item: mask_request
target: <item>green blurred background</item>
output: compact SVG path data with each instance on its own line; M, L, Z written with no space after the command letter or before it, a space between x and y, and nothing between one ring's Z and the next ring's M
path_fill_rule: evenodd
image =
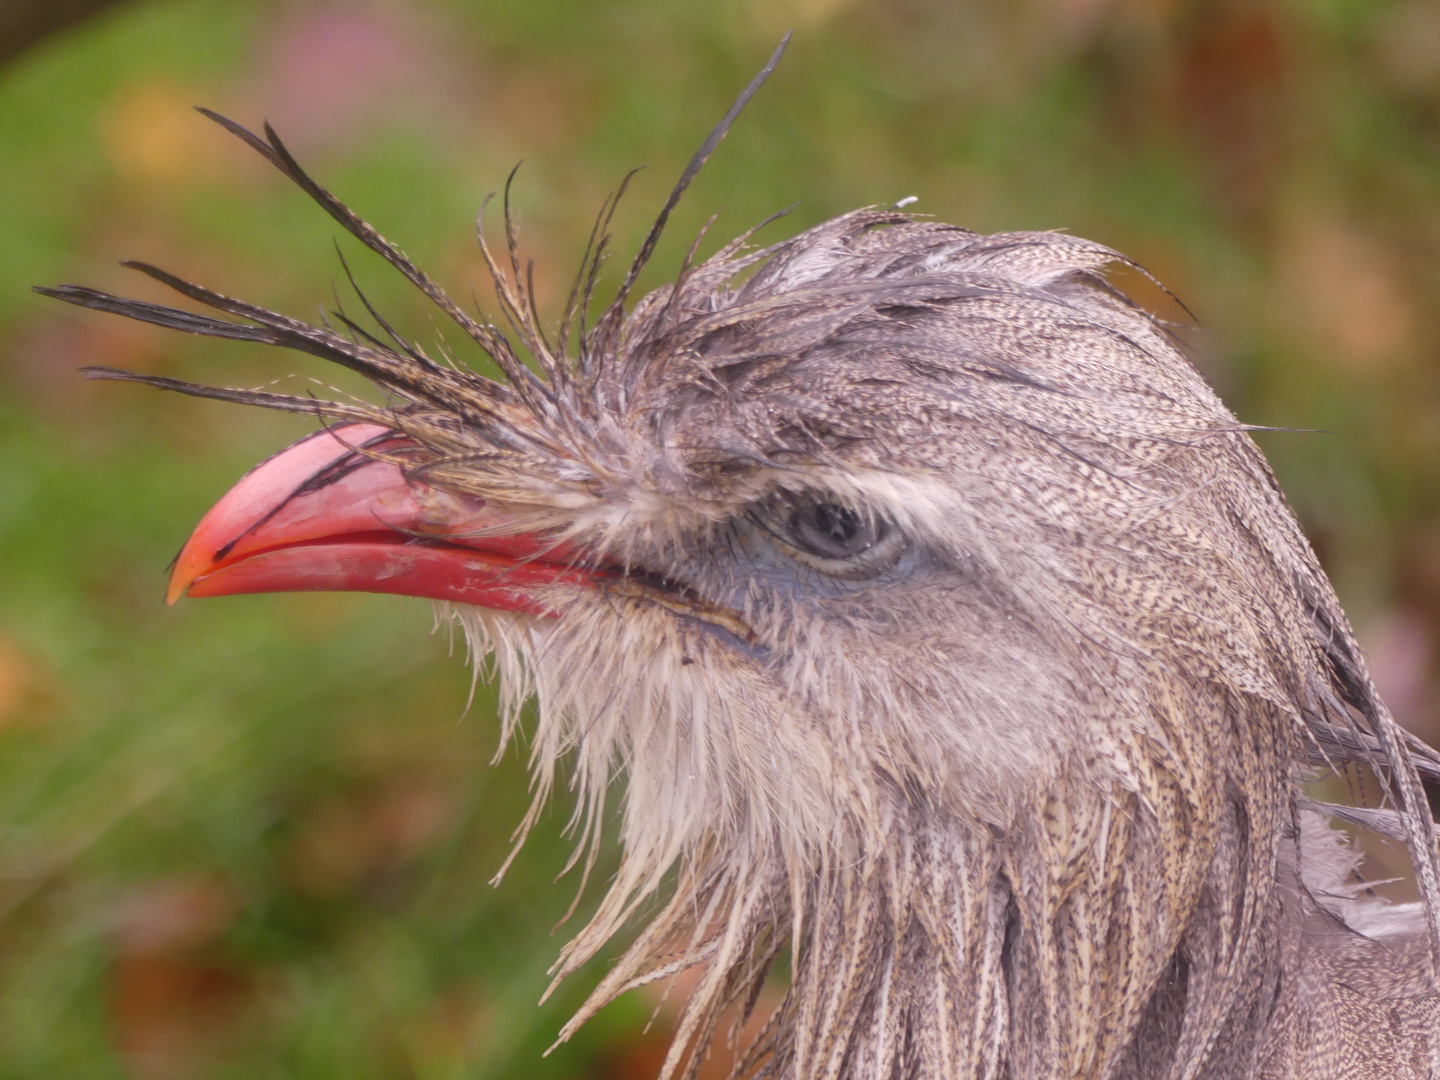
M696 184L656 262L651 284L673 270L695 228L718 208L717 241L798 200L771 238L857 206L919 196L917 210L980 230L1062 227L1123 249L1155 271L1198 314L1197 361L1243 420L1314 431L1261 438L1351 613L1393 710L1420 733L1436 737L1440 562L1440 9L1433 0L1027 0L848 0L280 2L245 0L131 0L11 55L0 81L0 1077L647 1077L657 1067L670 1006L638 996L611 1008L570 1046L540 1057L595 972L536 1008L573 882L550 883L566 857L564 805L544 820L500 890L489 886L527 799L522 749L488 768L498 735L487 691L466 711L470 677L423 602L361 596L297 595L161 604L166 564L203 511L249 464L308 430L307 421L77 378L76 366L99 363L233 385L317 379L359 389L316 361L183 337L76 311L28 294L31 283L81 282L160 300L156 287L115 266L131 256L304 317L333 302L336 226L245 149L189 110L201 102L252 125L268 117L316 175L460 294L487 293L470 223L481 201L523 157L516 195L542 301L555 311L600 201L630 166L649 163L619 215L618 250L631 252L684 161L789 25L798 30L789 56ZM439 331L384 266L345 246L371 298L427 342ZM1131 274L1124 282L1169 316L1179 310Z

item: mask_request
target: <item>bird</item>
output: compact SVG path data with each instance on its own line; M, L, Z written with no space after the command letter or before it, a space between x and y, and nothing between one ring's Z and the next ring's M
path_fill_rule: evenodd
M732 1017L748 1019L774 971L785 971L784 997L737 1053L733 1076L797 1080L1415 1080L1440 1076L1440 894L1435 836L1421 776L1440 776L1440 755L1397 725L1378 694L1343 609L1255 441L1199 374L1175 330L1126 296L1106 271L1137 265L1112 248L1059 232L978 233L890 207L859 209L763 246L752 229L701 260L698 237L673 281L630 302L673 206L779 57L779 49L692 159L609 302L594 299L620 189L604 205L561 320L547 329L522 266L507 185L503 250L478 235L505 327L464 309L406 255L305 172L268 123L259 135L209 111L422 292L502 374L498 379L404 337L362 295L370 328L340 310L317 326L130 262L208 312L149 303L73 284L37 290L56 299L177 330L293 349L361 373L383 394L383 404L210 386L99 367L88 374L316 417L316 432L257 466L206 514L176 560L168 599L318 589L428 596L462 627L476 664L492 657L501 685L501 743L515 740L530 700L534 803L517 831L521 841L565 776L573 789L581 878L594 868L610 800L618 798L620 862L592 917L560 950L557 981L631 934L560 1039L623 993L688 972L690 989L660 1076L692 1078ZM1421 899L1395 904L1375 896L1345 826L1405 842ZM1317 774L1371 768L1383 805L1345 807L1311 797Z

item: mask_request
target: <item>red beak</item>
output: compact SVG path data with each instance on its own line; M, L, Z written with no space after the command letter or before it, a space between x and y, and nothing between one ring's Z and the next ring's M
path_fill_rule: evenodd
M410 445L403 435L379 425L355 424L317 432L267 460L246 475L205 515L176 559L167 596L170 604L183 595L198 597L285 591L362 591L416 596L534 614L555 614L552 608L532 598L537 585L595 583L604 572L575 566L576 550L530 533L488 534L506 531L506 514L483 500L458 497L406 478L396 465L367 456L365 450L394 450Z

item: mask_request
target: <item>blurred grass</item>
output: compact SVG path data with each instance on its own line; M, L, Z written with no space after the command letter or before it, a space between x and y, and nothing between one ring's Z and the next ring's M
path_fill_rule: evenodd
M549 881L564 862L563 806L543 824L499 891L487 886L527 799L520 761L487 767L497 737L488 692L464 715L470 679L421 603L359 596L279 596L162 606L164 565L208 504L253 462L307 430L306 422L77 379L80 363L110 364L246 386L298 373L360 390L315 362L171 336L61 308L28 294L29 284L74 281L161 298L113 263L139 257L303 317L332 302L335 225L188 106L202 102L252 125L268 116L310 170L460 294L486 291L469 225L484 196L524 157L516 192L543 299L557 306L599 202L631 166L649 163L620 214L616 250L631 252L685 160L789 24L799 27L790 55L694 186L648 279L658 284L710 212L721 210L717 241L798 200L773 237L852 208L918 194L918 210L982 230L1063 227L1123 249L1155 270L1203 320L1196 358L1243 420L1327 434L1267 433L1263 444L1358 624L1396 714L1434 738L1440 591L1440 13L1420 0L1319 2L811 0L282 3L136 0L0 71L0 925L0 1076L309 1077L640 1076L655 1067L665 1024L641 1034L653 1000L621 1003L548 1059L540 1055L595 974L581 975L537 1009L570 887ZM370 296L427 341L431 318L374 259L342 243ZM1142 300L1177 316L1163 294L1130 277Z

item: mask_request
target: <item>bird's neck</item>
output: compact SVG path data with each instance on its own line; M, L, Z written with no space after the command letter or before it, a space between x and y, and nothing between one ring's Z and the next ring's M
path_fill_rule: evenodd
M1033 1078L1037 1080L1114 1079L1164 1076L1178 1062L1182 1075L1207 1076L1205 1061L1253 1061L1265 1025L1256 1018L1275 1005L1282 950L1292 938L1276 881L1277 856L1290 805L1279 788L1244 789L1246 778L1275 774L1257 769L1196 774L1174 767L1180 748L1170 744L1124 785L1087 783L1080 768L1045 785L1004 833L896 795L883 834L870 833L854 852L795 883L781 871L698 875L727 895L701 889L684 900L684 910L732 911L722 933L738 950L713 935L699 998L712 1008L694 1010L681 1034L705 1043L724 1003L743 999L787 941L791 949L791 988L751 1054L775 1078L817 1080Z
M1153 1076L1157 1058L1204 1059L1226 1016L1251 1011L1264 996L1278 912L1265 883L1246 879L1244 846L1218 845L1180 820L1158 819L1134 793L1110 792L1077 799L1072 791L1044 799L1022 832L997 838L941 816L914 809L885 853L854 870L814 883L807 905L808 926L773 1053L784 1077L1016 1077L1055 1078ZM1249 827L1233 811L1221 830L1233 839ZM1237 986L1255 1001L1234 1001Z

